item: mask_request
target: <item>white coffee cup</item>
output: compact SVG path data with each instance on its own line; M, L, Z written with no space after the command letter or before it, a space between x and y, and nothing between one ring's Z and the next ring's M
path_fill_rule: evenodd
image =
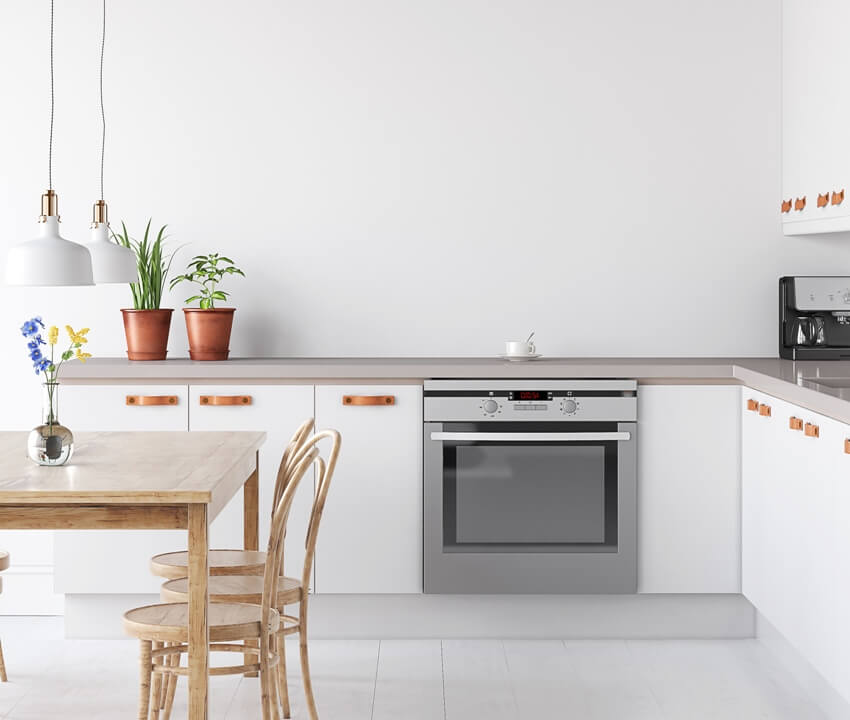
M513 356L522 356L535 354L536 349L533 342L517 341L507 341L505 344L505 354Z

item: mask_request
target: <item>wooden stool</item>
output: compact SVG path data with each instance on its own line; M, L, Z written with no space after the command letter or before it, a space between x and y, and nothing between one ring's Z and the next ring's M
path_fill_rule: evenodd
M284 719L291 717L286 673L285 636L298 633L304 691L311 719L318 720L318 716L310 676L307 637L307 617L309 582L312 572L319 527L340 445L340 435L335 431L321 431L311 438L311 443L326 437L332 438L332 447L328 457L327 469L323 472L321 465L305 543L306 551L301 580L283 576L278 578L276 606L281 619L280 628L275 632L279 657L278 670L278 691L281 701ZM211 603L261 603L264 591L263 578L253 575L220 575L209 579L208 591ZM188 578L168 580L161 588L161 600L171 602L188 602ZM284 613L285 605L299 604L298 618Z
M283 490L275 505L263 577L250 576L261 584L258 604L231 602L211 603L209 607L210 651L245 653L245 645L237 642L259 642L259 655L257 663L211 668L210 675L260 673L262 716L264 720L279 720L279 682L272 675L274 668L281 666L283 629L280 614L275 607L282 597L289 598L294 589L281 581L285 528L294 495L307 469L316 461L321 486L325 484L333 473L340 444L338 432L326 431L307 440L290 453L286 463L282 463L283 475L281 482ZM188 674L188 669L180 665L182 654L188 652L188 603L171 603L141 607L127 612L124 617L125 631L141 640L141 670L139 720L158 719L164 697L164 719L170 719L177 677ZM317 442L325 437L332 437L332 448L327 464L318 455Z
M8 569L10 565L10 554L6 551L0 551L0 571ZM2 648L2 642L0 642L0 681L7 682L7 676ZM0 592L2 592L2 578L0 578Z

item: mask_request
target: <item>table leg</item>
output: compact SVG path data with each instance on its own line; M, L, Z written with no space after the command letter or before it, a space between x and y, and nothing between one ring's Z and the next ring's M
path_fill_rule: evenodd
M259 532L258 528L259 516L259 452L257 452L255 470L244 484L243 493L243 526L244 550L259 550ZM244 663L247 665L258 661L258 654L244 653ZM258 642L246 640L245 646L258 646ZM257 673L245 673L245 677L257 677Z
M209 547L207 506L203 504L189 504L188 509L189 604L188 660L189 674L189 720L207 720L208 714L209 661L208 590L208 553Z

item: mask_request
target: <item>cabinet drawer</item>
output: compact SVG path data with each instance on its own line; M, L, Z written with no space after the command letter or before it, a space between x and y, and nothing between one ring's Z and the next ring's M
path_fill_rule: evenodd
M74 385L61 387L59 412L62 422L74 432L113 430L117 431L184 431L189 429L188 387L184 385Z

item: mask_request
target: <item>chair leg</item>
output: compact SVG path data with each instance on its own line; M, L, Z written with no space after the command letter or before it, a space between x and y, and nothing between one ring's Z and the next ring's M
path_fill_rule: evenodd
M171 675L169 674L163 674L162 678L158 700L158 707L161 712L165 706L167 690ZM162 666L170 666L171 660L171 655L164 655L162 658ZM169 642L163 642L160 646L164 649L169 646Z
M148 720L148 716L151 692L151 674L152 670L151 657L152 642L147 640L141 640L140 645L140 691L138 720Z
M278 676L278 686L284 719L287 720L291 717L291 710L288 689L286 663L285 640L285 635L281 632L277 637L277 650L279 657L277 674Z
M252 664L258 662L258 657L255 650L252 654L248 652L244 653L244 664ZM256 640L250 639L245 639L244 646L252 648L256 648L258 644ZM246 672L243 677L257 677L257 672Z
M312 682L310 674L307 641L307 599L305 596L299 608L299 638L300 656L302 675L305 697L311 720L318 720L318 715L313 693Z
M259 672L261 696L262 720L271 720L271 702L270 677L268 660L269 648L267 639L263 638L260 642L260 653L259 662L260 668Z
M166 686L165 702L163 716L163 720L170 720L173 707L175 692L179 675L169 673L168 680ZM170 667L175 668L180 666L181 653L177 653L170 656Z
M152 675L151 699L150 716L151 720L159 720L159 715L163 682L163 677L162 673L154 673ZM163 643L154 641L152 644L152 650L157 650L163 647ZM158 664L163 662L163 658L158 658L159 662L152 661L152 669Z
M7 675L6 671L5 662L2 649L2 643L0 643L0 681L7 682Z

